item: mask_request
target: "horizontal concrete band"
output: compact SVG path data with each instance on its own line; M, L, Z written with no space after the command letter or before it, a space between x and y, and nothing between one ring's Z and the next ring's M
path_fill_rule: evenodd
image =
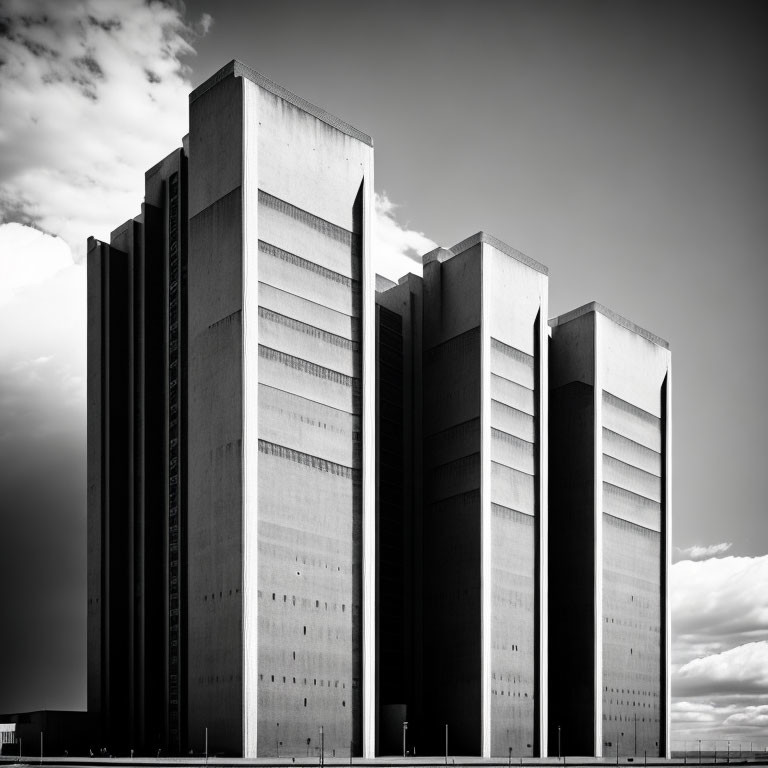
M360 236L350 231L277 197L276 197L259 188L258 195L259 204L276 211L327 236L351 248L353 257L360 258L362 251L361 247Z
M259 317L263 319L283 326L292 330L295 330L319 340L359 354L360 348L359 342L348 339L343 336L331 333L317 327L280 313L274 311L259 305Z
M356 391L360 390L361 383L359 378L350 376L280 351L259 344L259 356L269 360L273 360L316 377L328 380L351 388Z
M360 292L360 281L327 268L317 263L285 250L265 241L260 239L258 242L260 252L295 265L301 268L315 273L323 278L340 284L358 293Z
M319 471L335 475L358 482L362 479L360 470L349 467L282 446L259 439L258 444L259 452L288 460Z

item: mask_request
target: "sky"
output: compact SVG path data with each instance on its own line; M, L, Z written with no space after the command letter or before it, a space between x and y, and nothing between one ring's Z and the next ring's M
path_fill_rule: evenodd
M0 0L0 601L5 619L0 641L0 712L85 706L85 242L88 234L107 240L112 229L140 212L144 171L177 146L187 130L187 93L234 57L374 137L378 271L392 278L420 268L418 257L438 244L448 247L482 228L550 268L550 313L554 316L595 299L669 341L673 359L673 539L676 561L672 569L674 740L724 739L768 745L768 408L764 407L767 377L768 199L768 68L766 7L744 2L449 2L250 2L190 0L185 5L134 0Z

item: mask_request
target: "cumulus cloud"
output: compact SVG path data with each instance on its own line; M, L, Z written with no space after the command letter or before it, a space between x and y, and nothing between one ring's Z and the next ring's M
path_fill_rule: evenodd
M768 591L765 587L768 582L768 555L757 557L728 557L694 561L686 560L674 564L671 573L671 607L677 659L681 665L698 656L719 653L739 645L768 637Z
M681 558L693 560L701 560L710 558L724 553L732 547L732 543L727 542L706 546L695 545L684 549L680 548L676 548L677 553Z
M421 275L422 271L421 257L435 248L436 244L422 233L399 223L395 213L398 207L384 192L375 194L376 225L374 231L373 251L375 272L396 282L401 277L410 272Z
M728 717L725 722L726 725L761 727L768 728L768 705L762 705L758 706L751 706L746 708L742 711Z
M54 275L72 264L72 258L69 246L59 238L50 237L35 229L16 223L0 225L0 306L5 304L29 287L42 283Z
M740 645L723 652L692 660L682 665L677 669L675 677L675 691L678 696L694 696L700 694L764 692L768 687L768 642L761 641Z
M135 215L142 196L144 171L177 146L187 129L187 96L191 87L182 57L195 53L191 43L211 28L212 18L205 14L195 26L186 22L179 7L145 0L2 0L0 7L0 221L31 224L66 241L81 260L88 234L105 239L117 224Z
M670 577L670 596L673 625L672 690L674 701L672 709L673 737L681 749L684 739L703 739L711 750L715 739L738 739L747 737L768 747L768 724L763 720L768 703L768 555L757 557L711 557L700 560L683 560L672 565ZM713 554L724 551L721 546L708 548Z

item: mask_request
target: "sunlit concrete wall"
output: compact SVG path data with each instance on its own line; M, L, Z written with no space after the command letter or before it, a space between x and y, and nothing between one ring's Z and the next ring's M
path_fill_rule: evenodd
M669 626L667 592L669 533L670 353L666 342L594 303L553 321L551 395L561 403L553 412L552 443L560 440L571 448L591 449L592 462L583 478L574 477L569 456L563 452L552 460L553 501L552 506L553 595L551 605L553 615L566 608L567 586L561 595L555 590L581 568L592 575L592 622L581 622L566 641L561 635L553 646L558 677L553 679L552 699L562 690L569 710L558 713L565 749L590 754L665 755L668 750L669 689L668 682ZM582 681L575 687L568 671L567 657L578 678L580 661L574 652L585 653L590 643L594 650L584 661L594 677L591 692ZM581 743L570 731L583 714L569 715L573 712L590 713L593 743ZM591 528L593 545L574 555L564 554L569 539L575 549ZM581 403L579 396L585 383L593 397ZM556 736L550 730L550 746ZM573 644L569 655L565 643Z
M305 755L318 747L323 725L326 753L346 754L373 750L373 615L364 611L364 591L373 589L373 342L373 281L369 255L373 152L369 138L234 62L192 93L190 108L189 421L189 557L194 564L189 576L189 742L198 751L208 727L210 750L254 755Z

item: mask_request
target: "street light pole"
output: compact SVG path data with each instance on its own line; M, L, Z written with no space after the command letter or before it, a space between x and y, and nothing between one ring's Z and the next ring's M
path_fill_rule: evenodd
M561 757L561 727L562 726L558 725L558 759L562 758Z
M324 767L324 729L322 725L320 727L321 746L321 750L320 765Z
M447 767L448 763L448 737L449 739L448 732L448 725L446 722L445 727L445 764Z
M698 756L699 760L698 761L700 766L701 764L701 739L698 739Z
M408 726L408 722L407 721L403 721L403 756L405 759L406 755L406 734Z
M278 759L280 757L279 752L280 741L279 740L279 722L277 722L276 725L276 750Z
M634 713L634 756L638 755L637 754L637 715L638 714Z
M727 740L727 762L729 765L730 759L730 740Z

